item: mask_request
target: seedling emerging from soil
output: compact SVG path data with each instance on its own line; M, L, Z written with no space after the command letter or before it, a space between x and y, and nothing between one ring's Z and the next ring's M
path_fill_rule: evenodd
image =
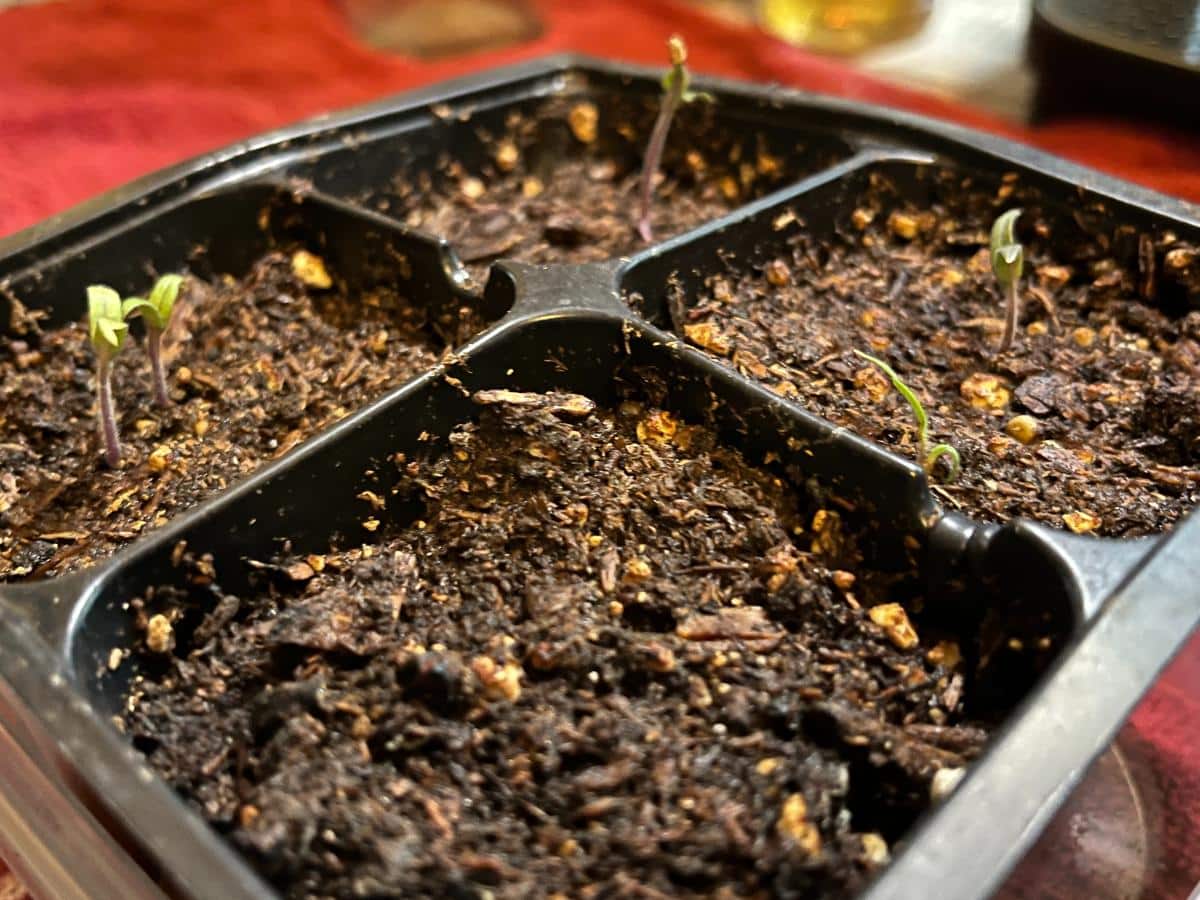
M121 349L128 332L128 326L125 321L122 302L118 292L101 284L87 287L89 323L89 337L98 359L97 387L100 430L105 449L105 463L114 469L120 464L121 450L112 397L112 367L114 359Z
M664 93L658 115L654 124L644 158L641 180L640 206L636 229L647 244L652 240L651 211L655 178L658 171L673 117L680 105L699 100L710 102L714 99L706 93L688 91L690 76L685 65L687 57L686 45L681 37L674 35L668 40L671 68L663 78Z
M893 386L907 402L911 409L917 424L919 461L928 475L933 475L938 459L944 455L948 459L949 470L946 482L956 479L961 469L961 459L957 450L949 444L940 443L930 446L928 431L928 417L920 401L912 390L899 376L890 365L880 359L855 349L858 356L878 367L889 379Z
M168 274L160 277L153 287L148 299L134 297L124 301L122 308L125 316L140 315L146 325L148 353L150 357L156 402L161 406L167 406L170 402L162 359L162 336L170 322L171 316L183 279L180 275Z
M998 282L1006 293L1006 308L1005 329L997 352L1002 353L1011 349L1015 338L1019 313L1019 301L1018 284L1023 268L1023 246L1015 239L1014 226L1022 211L1016 208L1000 215L992 225L990 241L992 268Z

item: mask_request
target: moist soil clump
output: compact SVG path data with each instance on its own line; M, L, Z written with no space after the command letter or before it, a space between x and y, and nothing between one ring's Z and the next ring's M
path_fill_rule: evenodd
M218 564L179 548L180 580L151 590L131 605L144 637L132 651L138 667L121 725L160 775L288 897L602 897L842 897L854 894L889 857L889 848L980 751L988 732L963 711L971 703L959 645L906 614L920 602L916 576L867 568L847 505L798 497L769 471L753 468L706 430L634 401L607 412L578 394L476 393L481 413L421 459L396 456L397 487L359 494L372 544L319 555L292 553L252 565L247 590L222 591ZM395 511L415 504L420 518L409 525Z
M962 477L935 488L945 505L997 522L1023 516L1080 532L1122 537L1150 534L1169 526L1200 499L1200 313L1188 311L1188 299L1199 298L1200 253L1169 234L1087 235L1080 224L1085 212L1065 223L1028 208L1020 223L1026 255L1021 323L1013 350L996 354L1005 313L1001 290L991 272L987 229L998 212L1016 206L1010 181L995 196L949 186L943 202L919 209L896 199L881 178L831 240L810 238L797 222L778 252L752 267L731 263L727 273L710 278L699 295L685 298L676 284L668 303L673 324L684 337L785 397L906 455L915 455L916 433L911 412L883 374L852 351L860 350L886 359L922 401L931 418L931 440L950 442L962 453Z
M133 539L295 447L306 438L437 362L439 351L460 335L433 333L423 311L388 289L353 295L337 282L324 289L311 286L293 271L292 257L278 252L262 258L243 280L188 280L164 342L172 406L155 406L144 343L132 336L115 362L114 389L124 453L122 467L114 471L103 465L95 411L95 359L83 321L0 343L0 579L10 580L64 573L108 556Z

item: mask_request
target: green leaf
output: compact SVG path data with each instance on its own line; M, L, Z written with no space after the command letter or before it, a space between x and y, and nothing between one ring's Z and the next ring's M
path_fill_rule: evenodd
M159 324L158 311L150 300L137 297L131 297L122 301L122 315L125 320L140 316L147 322L148 326L161 329L163 325Z
M160 277L152 288L149 298L131 297L122 301L122 314L125 319L140 316L146 323L148 327L161 331L165 330L168 324L183 281L182 276L171 274Z
M686 70L682 66L678 67L673 67L662 77L662 84L665 92L669 94L675 94L682 98L688 94L688 86L690 79Z
M164 328L169 321L176 301L183 282L182 276L175 274L166 274L159 278L152 289L149 300L158 311Z
M1009 245L999 248L995 251L1005 264L1010 265L1018 262L1021 258L1023 253L1021 245Z
M123 317L121 300L119 294L111 288L103 285L91 285L87 289L89 324L89 338L98 352L114 353L120 350L128 329Z
M946 481L951 482L957 478L961 471L961 457L957 450L949 444L937 444L931 448L924 461L923 466L927 473L932 475L937 461L943 454L949 458L950 468Z
M1002 213L995 221L991 229L990 242L992 267L996 278L1005 287L1011 286L1020 278L1023 268L1023 247L1015 238L1015 224L1022 212L1019 208Z
M1018 244L1015 237L1015 224L1022 213L1022 209L1011 209L1000 215L993 224L991 231L990 242L993 250L1006 245Z
M118 323L108 319L101 319L97 324L99 333L106 343L115 349L120 347L128 330L128 326L122 322Z
M932 475L938 459L944 455L949 458L950 470L947 481L953 481L961 471L961 458L957 450L949 444L938 444L928 448L928 418L918 397L903 381L890 365L878 358L854 349L855 354L878 367L889 379L895 389L899 392L909 405L917 422L919 451L922 457L919 461L928 475Z
M121 302L119 294L110 287L102 285L92 285L87 288L88 307L90 320L94 321L105 318L121 320Z
M854 350L855 354L878 367L889 379L895 389L899 392L909 405L917 422L919 443L923 454L927 440L928 424L927 416L920 401L912 390L903 381L891 366L882 360L858 350Z

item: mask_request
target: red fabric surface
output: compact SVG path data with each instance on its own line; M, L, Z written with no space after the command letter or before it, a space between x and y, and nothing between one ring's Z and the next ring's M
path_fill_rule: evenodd
M0 236L22 228L106 189L173 162L302 117L384 96L419 84L551 52L575 50L618 59L661 64L665 35L677 30L687 37L695 70L766 81L897 106L996 131L1176 196L1200 201L1200 143L1192 136L1117 122L1079 121L1028 130L941 100L878 82L839 63L811 57L749 30L715 22L668 0L570 0L541 3L546 29L540 38L512 49L435 62L396 58L358 44L333 0L62 0L0 11ZM1187 896L1187 876L1200 879L1200 707L1200 637L1196 637L1135 714L1129 727L1152 751L1156 777L1171 790L1159 857L1170 862L1152 896Z

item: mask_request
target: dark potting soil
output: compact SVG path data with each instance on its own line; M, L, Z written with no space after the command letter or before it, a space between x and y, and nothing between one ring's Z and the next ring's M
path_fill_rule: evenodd
M1150 534L1167 527L1195 504L1200 495L1200 314L1187 311L1200 297L1200 252L1170 234L1092 230L1087 221L1097 213L1081 206L1073 218L1050 217L1009 178L995 191L983 191L951 173L941 173L939 202L922 209L900 200L885 177L878 177L832 240L809 238L799 220L782 223L778 252L755 267L731 261L727 273L711 278L697 297L674 290L671 317L687 339L811 410L909 456L915 455L916 427L907 406L882 373L852 352L857 349L887 360L922 400L931 420L931 441L949 441L963 456L962 477L935 488L945 505L991 521L1023 516L1085 533L1118 536ZM1026 250L1021 326L1014 349L997 356L1005 305L990 268L988 227L999 211L1026 206L1018 231Z
M457 333L437 334L422 311L391 291L352 294L336 281L327 289L312 287L294 272L291 256L276 252L261 259L246 278L209 283L189 278L166 337L165 355L174 404L166 409L154 406L145 345L132 335L115 363L114 390L124 451L122 468L110 470L103 464L95 410L95 359L83 321L20 339L0 338L0 580L46 576L77 569L111 554L139 535L205 499L437 361L440 349L462 337Z
M121 724L154 769L288 897L840 897L852 894L887 860L891 846L979 751L988 732L963 711L971 703L958 645L905 614L920 602L915 574L886 574L863 565L850 507L802 498L716 441L710 432L634 402L607 413L582 396L489 391L474 395L482 413L424 458L393 457L401 477L395 493L361 493L364 523L375 542L349 551L283 556L252 567L250 589L229 594L210 559L179 549L180 581L162 585L131 604L143 637L133 651L139 663ZM417 522L388 521L393 510L417 502Z
M541 264L598 262L632 254L648 247L635 230L639 177L637 173L620 173L611 163L571 160L556 166L546 183L513 175L497 179L476 195L483 182L468 175L453 192L434 192L405 218L406 223L449 240L477 284L485 283L491 263L501 258ZM656 240L663 240L715 219L741 204L736 193L731 199L722 193L718 182L679 181L672 179L660 185L653 205Z
M390 212L415 227L448 239L477 283L484 283L490 263L501 258L541 264L597 262L634 254L650 246L637 233L642 156L658 101L631 108L625 103L612 108L585 101L550 103L535 116L515 119L500 137L486 138L487 165L471 170L456 162L444 163L439 184L399 181L397 198L387 204ZM764 137L718 124L710 105L696 103L680 111L673 122L651 207L655 243L699 226L845 155L834 151L820 153L797 146L772 148Z

